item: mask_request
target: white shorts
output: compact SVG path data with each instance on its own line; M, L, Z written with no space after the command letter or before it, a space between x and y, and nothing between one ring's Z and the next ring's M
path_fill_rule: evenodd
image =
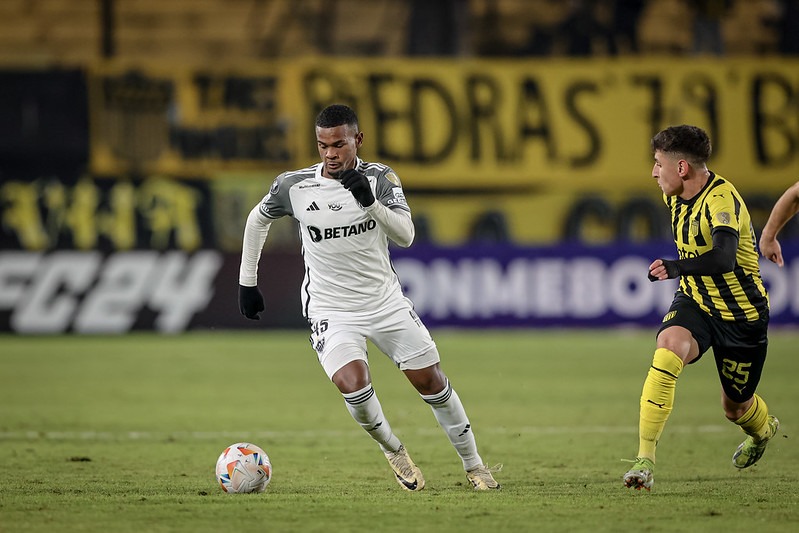
M330 313L324 316L313 317L311 321L311 331L310 341L318 356L319 361L330 379L338 370L351 361L358 360L368 361L366 339L370 340L402 370L416 370L429 367L440 361L436 346L428 330L413 310L410 300L402 298L392 298L370 316L363 315Z

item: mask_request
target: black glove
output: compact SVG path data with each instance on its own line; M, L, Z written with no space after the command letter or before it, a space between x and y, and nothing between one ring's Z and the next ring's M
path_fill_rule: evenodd
M680 276L680 269L677 261L661 259L662 263L666 270L668 279L672 279L676 278ZM658 278L648 274L648 279L651 281L658 281Z
M240 312L248 319L259 320L258 313L265 310L263 297L257 286L249 287L239 285L238 299Z
M340 175L340 180L345 189L348 189L361 206L366 207L370 206L375 202L375 198L373 194L367 177L363 174L354 169L350 169L343 171Z

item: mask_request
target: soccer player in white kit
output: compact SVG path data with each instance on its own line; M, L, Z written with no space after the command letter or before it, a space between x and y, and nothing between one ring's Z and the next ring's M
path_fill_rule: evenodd
M305 270L301 291L303 313L311 327L310 341L326 374L341 392L350 415L379 444L403 490L421 491L426 481L386 419L371 382L366 342L368 338L403 371L433 412L462 461L466 476L477 491L501 488L478 453L475 439L461 400L442 371L436 345L405 295L389 260L388 239L406 248L413 242L415 230L399 178L392 169L382 164L362 161L356 154L363 141L355 112L346 105L330 105L317 116L315 130L321 162L304 169L279 174L266 196L249 214L244 233L239 280L239 304L242 315L255 320L264 308L263 298L257 286L257 266L272 220L288 215L299 221Z

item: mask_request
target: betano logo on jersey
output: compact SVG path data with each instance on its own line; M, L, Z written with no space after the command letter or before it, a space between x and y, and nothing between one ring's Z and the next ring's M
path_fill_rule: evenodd
M321 229L314 226L307 226L308 231L313 242L317 243L323 240L335 239L356 236L376 228L376 222L372 219L357 224L346 226L341 226Z

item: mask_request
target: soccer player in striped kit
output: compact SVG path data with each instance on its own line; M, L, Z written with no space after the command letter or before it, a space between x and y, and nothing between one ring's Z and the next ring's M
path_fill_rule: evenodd
M307 168L279 174L267 195L249 214L245 228L239 279L239 302L241 314L255 320L265 306L257 284L257 266L272 220L289 215L299 222L305 271L301 292L303 312L311 327L310 341L325 372L344 397L346 407L357 423L378 443L390 465L400 486L407 491L423 490L425 479L386 419L372 384L367 355L367 338L395 363L429 406L460 457L468 480L477 491L501 488L480 457L470 423L460 399L441 368L439 354L430 333L413 310L392 267L388 247L389 239L406 248L414 241L415 229L399 178L391 168L379 163L365 162L356 155L364 140L355 112L346 105L330 105L317 116L315 132L321 162Z
M767 353L769 312L767 293L760 274L756 240L747 208L735 187L724 178L708 170L707 162L711 154L711 142L706 132L696 126L682 125L667 128L654 136L651 142L655 161L652 173L663 193L663 198L671 213L671 224L679 260L655 259L648 268L651 281L679 278L679 288L657 334L656 349L640 398L639 451L632 467L623 477L624 486L650 490L654 481L655 450L674 403L676 382L684 367L699 360L708 349L712 348L721 385L721 404L727 418L742 429L746 437L733 454L732 462L739 470L753 465L761 458L769 441L778 432L779 422L769 411L764 399L756 394Z

